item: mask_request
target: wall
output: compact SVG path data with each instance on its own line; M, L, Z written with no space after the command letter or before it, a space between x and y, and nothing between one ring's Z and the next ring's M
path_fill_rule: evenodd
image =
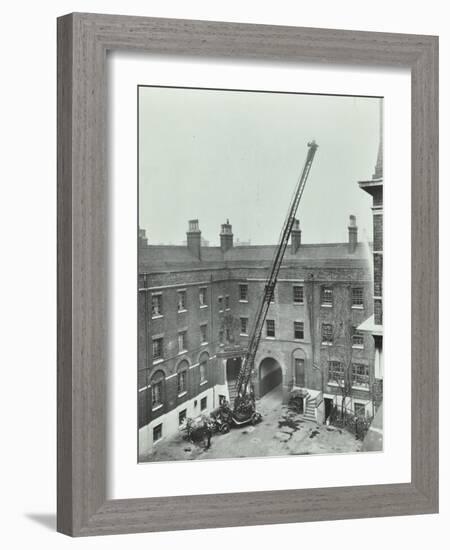
M373 2L323 0L319 2L261 1L155 0L148 2L133 0L61 0L36 3L19 0L5 3L2 12L2 86L0 90L2 111L2 146L0 219L2 240L1 305L2 423L2 539L6 548L42 547L47 549L84 548L139 548L150 545L154 550L165 548L237 548L249 546L266 549L295 544L318 547L324 539L337 549L359 545L366 550L390 548L397 539L408 549L422 549L446 540L450 517L449 430L443 414L441 434L441 515L242 528L97 538L72 541L54 532L56 462L55 457L55 357L56 313L55 290L56 259L55 255L56 159L55 155L56 77L56 58L55 17L72 10L219 20L227 20L396 32L440 34L441 70L441 154L442 186L440 199L444 215L450 208L450 188L448 184L450 137L449 129L450 111L450 33L446 3L439 0L400 2L385 0ZM450 232L450 216L442 215L442 281L450 280L448 236ZM441 388L449 387L450 375L446 360L441 371ZM442 315L442 342L446 341L449 327L448 317ZM449 306L449 285L442 285L441 298Z

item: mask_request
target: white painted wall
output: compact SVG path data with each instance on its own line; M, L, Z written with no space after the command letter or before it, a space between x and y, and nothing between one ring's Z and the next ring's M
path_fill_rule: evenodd
M450 280L448 237L450 230L448 175L449 171L450 127L450 32L447 3L439 0L400 2L347 0L293 1L285 0L228 0L222 3L203 0L154 0L147 2L136 0L49 0L42 2L16 0L2 5L1 57L2 84L0 88L2 113L0 130L2 155L0 216L2 252L1 289L1 338L2 393L0 401L2 422L2 541L5 548L40 547L50 549L81 548L139 548L150 544L154 550L181 547L185 550L197 548L229 549L249 546L264 549L300 541L303 546L316 546L323 540L332 539L334 549L361 546L366 550L390 548L395 539L410 549L420 549L446 540L450 516L449 433L446 416L442 415L441 446L441 515L226 529L70 540L54 532L56 455L55 428L56 296L55 292L56 178L56 16L73 11L83 11L220 20L440 35L441 135L441 203L442 281ZM448 387L450 380L447 353L441 371L441 388ZM442 343L446 340L449 325L447 316L442 315ZM441 290L442 301L449 305L449 284L443 284ZM263 459L258 467L265 468Z

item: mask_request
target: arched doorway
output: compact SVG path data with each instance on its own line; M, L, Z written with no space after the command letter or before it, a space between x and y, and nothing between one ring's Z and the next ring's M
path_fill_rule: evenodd
M283 378L281 366L274 358L268 357L261 361L259 368L259 395L262 397L277 388L281 389L282 379Z

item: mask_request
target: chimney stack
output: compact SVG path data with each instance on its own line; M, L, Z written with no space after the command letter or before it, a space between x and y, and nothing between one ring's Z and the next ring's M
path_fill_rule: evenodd
M233 238L232 227L227 218L226 223L221 225L220 240L220 244L222 252L226 252L233 247Z
M349 222L348 231L348 235L349 249L350 253L354 253L358 242L358 237L357 235L358 229L356 225L356 218L354 215L350 215Z
M291 233L291 255L295 255L299 249L301 244L301 231L298 219L294 219L294 222L293 227Z
M186 232L187 238L187 246L192 255L196 257L197 259L201 259L201 232L199 229L199 224L198 219L188 221L189 227L187 233Z

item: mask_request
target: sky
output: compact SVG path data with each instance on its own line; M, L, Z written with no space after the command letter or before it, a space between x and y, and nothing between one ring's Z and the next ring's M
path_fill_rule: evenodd
M375 167L379 141L379 108L381 100L377 98L242 91L144 87L139 87L139 226L145 230L150 244L180 244L185 240L189 219L198 219L202 235L213 246L219 244L220 225L229 219L233 227L234 238L254 244L277 244L290 200L305 162L308 142L314 138L319 145L297 214L302 231L302 243L346 242L348 237L348 220L350 214L356 215L360 240L372 240L371 197L358 187L358 180L370 179Z

